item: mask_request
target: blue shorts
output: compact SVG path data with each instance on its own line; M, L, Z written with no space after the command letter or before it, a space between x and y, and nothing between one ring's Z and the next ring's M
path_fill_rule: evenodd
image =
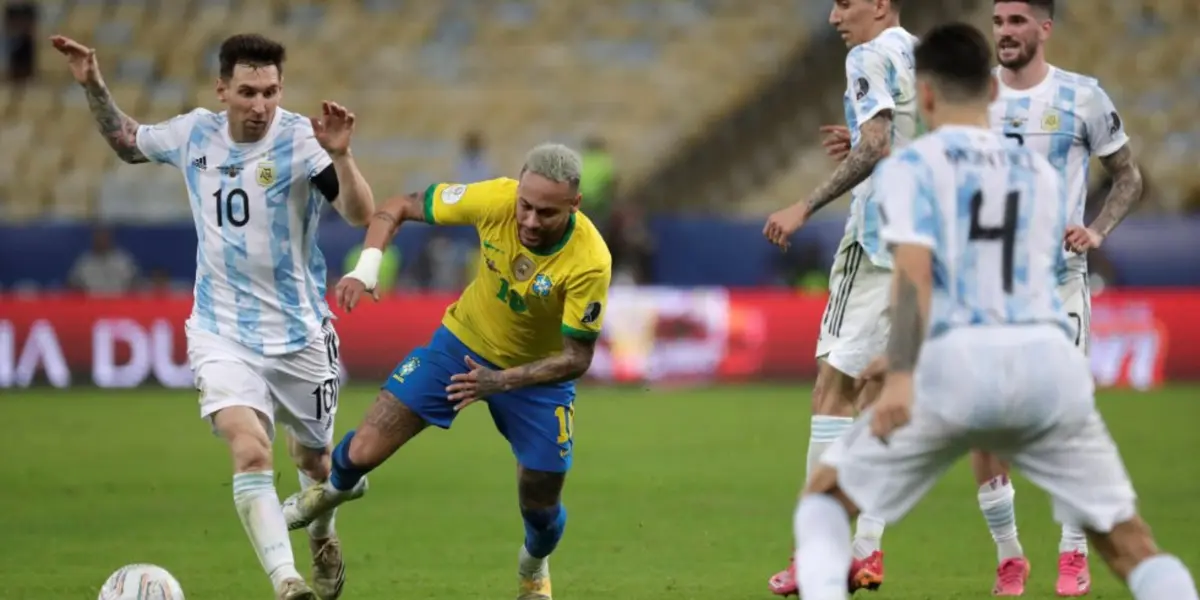
M572 463L575 384L568 383L533 386L488 397L487 404L498 431L507 439L518 462L525 468L549 472L567 472ZM427 422L447 430L457 415L446 391L452 375L469 372L464 357L469 356L478 363L494 369L498 368L467 347L445 327L439 327L428 345L414 349L396 368L382 387Z

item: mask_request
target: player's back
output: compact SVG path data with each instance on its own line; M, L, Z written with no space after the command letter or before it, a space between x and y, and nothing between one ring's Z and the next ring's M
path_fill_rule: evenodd
M181 170L189 196L198 242L194 308L188 326L226 337L266 356L299 351L322 334L322 322L330 315L325 299L325 262L316 244L319 215L324 203L311 179L332 163L316 141L308 118L279 108L265 136L257 142L237 143L229 136L227 114L198 109L156 126L143 126L138 133L138 146L152 161L170 164Z
M899 223L885 225L885 238L894 243L915 243L929 247L932 255L932 285L928 338L919 363L924 384L930 385L930 401L947 421L972 429L1023 429L1063 418L1067 412L1078 417L1091 396L1061 392L1066 380L1079 391L1087 391L1086 363L1073 350L1056 285L1066 218L1061 179L1042 155L1009 143L998 133L975 127L941 127L886 162L884 178L889 190L884 201L886 217ZM897 201L891 186L911 188L911 201Z

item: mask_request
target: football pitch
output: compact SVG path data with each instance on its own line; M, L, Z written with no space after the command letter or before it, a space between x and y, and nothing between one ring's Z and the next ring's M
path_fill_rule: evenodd
M565 537L551 563L558 600L770 598L765 579L784 564L791 547L791 517L804 463L808 418L808 384L648 391L641 388L581 388L577 402L575 463L564 498L571 515ZM0 597L10 600L92 599L109 573L127 562L152 562L166 567L180 579L189 600L267 599L272 594L232 507L229 457L198 416L195 392L152 389L129 391L77 390L2 391L0 409L7 430L0 440L3 509L0 513ZM429 430L373 475L370 494L342 508L337 522L348 564L346 600L515 598L515 561L524 531L517 511L514 460L483 406L469 408L451 431ZM1200 389L1175 387L1151 393L1105 392L1099 403L1141 495L1141 508L1162 545L1200 573L1200 467L1197 463ZM884 535L888 579L879 593L858 595L880 600L989 598L996 553L975 500L975 487L964 462L954 469L908 518ZM1017 514L1023 543L1034 567L1026 598L1052 599L1058 536L1046 496L1017 477ZM343 389L337 435L357 424L375 392L369 385ZM1093 559L1094 598L1128 598L1124 587ZM276 470L281 496L295 491L299 483L280 446ZM292 536L301 571L308 574L308 548L300 531Z

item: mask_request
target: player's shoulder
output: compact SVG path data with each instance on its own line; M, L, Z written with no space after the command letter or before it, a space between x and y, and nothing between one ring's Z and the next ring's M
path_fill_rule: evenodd
M308 137L313 135L313 129L311 121L307 116L278 107L279 114L277 124L281 132L287 132L298 137Z
M196 126L217 130L224 124L223 117L224 113L215 113L205 108L199 107L175 116L152 127L169 128L177 130L191 129Z
M847 64L860 64L866 62L890 62L893 54L911 51L918 39L903 28L897 27L886 30L871 40L857 45L850 49L847 55Z
M575 270L587 272L610 272L612 264L611 253L599 229L591 219L582 212L577 212L574 217L574 227L571 240L567 247L570 251Z
M1057 86L1086 90L1100 90L1099 80L1095 77L1063 69L1054 66L1051 77Z

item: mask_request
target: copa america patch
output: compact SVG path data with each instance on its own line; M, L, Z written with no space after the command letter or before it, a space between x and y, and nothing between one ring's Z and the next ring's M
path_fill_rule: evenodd
M602 311L602 306L600 302L593 301L586 305L583 315L582 314L580 321L583 324L592 324L598 320Z
M1112 111L1109 116L1109 132L1112 136L1122 129L1122 122L1120 117L1116 111Z
M455 204L461 200L465 194L466 190L466 185L460 184L456 184L446 187L441 193L441 200L443 204L450 205Z
M855 94L856 100L862 100L868 93L870 88L868 80L863 77L858 77L855 82Z

